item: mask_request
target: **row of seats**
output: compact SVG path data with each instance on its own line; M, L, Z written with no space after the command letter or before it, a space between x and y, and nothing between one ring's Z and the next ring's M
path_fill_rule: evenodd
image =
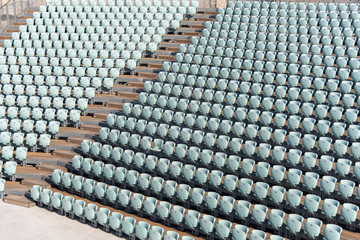
M78 123L80 118L81 112L80 110L75 110L59 109L57 110L53 108L48 108L44 110L43 108L36 108L32 109L28 107L24 107L20 108L16 107L10 107L6 108L5 106L0 106L0 118L15 119L21 118L26 124L25 128L30 132L31 132L33 128L33 120L34 120L37 121L44 119L49 121L48 127L49 133L55 135L58 131L59 122L66 124L68 120L73 123ZM20 120L14 120L17 121L22 121ZM29 118L34 119L29 120ZM29 121L25 122L27 119Z
M280 112L276 107L279 101L292 103L298 105L313 105L313 103L321 105L328 108L333 106L340 107L343 105L346 109L359 106L356 104L360 101L357 95L349 93L342 94L339 92L329 92L320 90L316 91L309 89L302 89L294 87L289 89L285 86L272 87L270 86L264 86L264 91L262 94L262 84L255 85L247 84L242 84L243 90L248 92L246 93L237 93L221 91L216 91L209 89L204 90L200 88L195 88L187 86L166 84L158 84L163 88L161 92L154 92L159 90L154 87L154 91L140 93L139 98L139 102L144 105L156 106L157 105L164 108L168 106L172 111L177 109L176 103L179 103L179 108L185 108L185 112L189 103L194 105L195 110L191 109L191 112L196 113L201 104L211 104L212 101L215 104L221 104L226 103L227 107L234 105L242 107L252 104L254 109L258 108L256 103L262 101L262 110L271 110L274 103L275 102L275 111ZM175 104L167 104L168 99L175 101ZM271 96L275 92L275 97ZM180 106L180 104L185 104L185 106ZM351 109L349 110L358 111L355 109ZM250 85L251 87L251 94L250 91ZM162 93L164 95L158 95Z
M289 100L297 100L301 92L308 92L312 94L318 91L326 96L331 93L338 94L350 94L353 87L356 97L359 93L359 84L351 81L345 80L340 81L336 79L312 78L314 77L292 75L289 77L283 74L265 74L259 71L239 70L231 70L229 74L231 74L231 80L211 78L208 78L208 82L204 86L203 80L207 78L204 76L197 76L193 74L173 73L160 72L159 77L159 82L155 82L146 81L144 86L146 91L149 93L153 92L170 96L172 95L178 97L182 96L186 98L193 98L197 100L201 99L206 92L208 95L203 97L207 101L212 101L216 90L221 91L217 94L245 94L250 95L250 89L252 95L258 95L266 97L272 97L275 91L275 96L279 98L284 98L288 90L292 89L292 92L289 92ZM236 82L236 76L244 78L244 82ZM325 100L314 99L316 102L325 103ZM316 86L315 90L310 89L311 83ZM264 84L259 80L264 77ZM301 99L306 102L312 100ZM212 67L215 72L217 67ZM251 77L254 82L250 81ZM228 104L233 105L230 101ZM264 90L262 94L260 90ZM197 68L194 63L194 68ZM340 91L337 90L340 86ZM225 74L226 70L222 72ZM185 66L188 64L182 64ZM195 91L193 95L191 93ZM275 85L273 84L275 80Z
M26 147L18 147L14 148L13 146L3 146L1 150L1 156L3 160L7 161L16 160L20 162L24 162L26 160L27 156L28 148ZM10 173L9 175L11 175Z
M213 57L207 55L203 56L198 54L186 53L188 54L180 53L176 54L175 59L176 61L169 66L169 62L164 62L164 68L167 73L172 68L173 72L178 73L192 75L197 75L198 72L195 71L196 65L200 65L204 70L211 66L213 67L234 68L231 78L237 79L235 73L241 74L242 70L252 71L253 66L256 73L264 69L260 65L264 65L263 60L273 61L277 60L277 64L283 64L287 61L291 64L296 64L300 61L299 67L303 65L308 65L310 62L319 67L322 63L326 66L318 69L329 69L327 67L334 67L336 71L349 65L351 69L355 70L359 68L359 60L356 58L348 58L340 56L339 57L329 56L324 56L316 54L311 55L306 53L291 53L289 54L282 51L278 53L270 51L267 52L259 50L258 51L252 50L242 50L237 49L234 54L242 57L244 54L247 59L233 59L231 57L225 57L217 56ZM335 50L337 55L340 55L340 51L345 49L338 46ZM288 44L281 45L280 43L277 48L285 48L280 50L286 50ZM318 50L313 46L314 52ZM255 56L255 61L251 59ZM192 67L192 72L188 73ZM294 67L298 65L290 65Z
M251 93L255 95L262 95L265 97L270 97L274 96L274 91L276 97L281 97L284 91L289 92L289 100L297 100L301 92L306 89L310 89L305 91L311 91L310 86L313 85L315 91L324 91L317 93L327 95L332 92L344 94L351 93L353 88L355 93L358 97L360 94L360 84L347 80L340 81L336 79L315 78L306 76L301 77L296 75L287 76L283 74L279 74L263 73L259 71L251 72L245 70L237 73L242 74L242 78L246 79L248 73L252 77L252 81L246 81L240 82L234 79L230 80L213 78L207 78L203 76L189 75L178 73L172 73L160 72L158 76L158 82L148 81L144 82L144 89L147 93L156 92L154 93L169 95L173 87L180 88L178 91L183 89L185 87L195 93L194 96L188 96L187 98L201 99L203 93L206 91L215 95L215 90L224 92L227 94L231 93L233 95L234 93L247 94ZM318 97L314 102L323 103ZM236 71L230 73L235 77ZM224 59L225 62L232 59ZM262 83L262 78L264 78L264 83ZM262 89L264 93L260 93ZM174 90L172 94L176 94Z
M0 131L2 132L6 132L10 130L10 131L14 133L14 135L24 135L24 132L27 133L35 132L41 134L46 132L50 132L53 136L54 135L58 132L59 125L60 127L60 122L52 121L48 122L44 120L35 120L37 121L26 119L28 120L15 119L11 119L9 122L9 119L5 118L1 118L0 121ZM18 131L22 130L22 132Z
M287 60L279 57L287 55L286 51L288 51L292 57L293 64L298 62L297 57L297 53L306 54L310 53L317 55L322 54L328 57L326 64L330 64L334 57L331 56L335 53L337 57L342 57L346 55L351 58L356 58L358 51L358 47L350 47L356 44L355 38L348 38L347 43L349 47L343 46L330 46L326 45L324 46L317 44L307 44L309 38L305 36L305 38L300 37L305 43L298 44L296 43L284 43L287 39L287 35L281 35L280 33L279 37L283 37L281 42L277 43L272 41L271 42L249 40L242 39L238 40L229 39L225 44L230 44L231 47L223 47L217 45L213 46L207 43L198 46L194 44L181 44L179 47L180 53L198 54L200 55L205 54L210 56L214 55L218 57L234 57L238 59L244 58L251 61L254 57L254 49L258 50L256 57L260 60L264 59L265 52L262 52L266 49L269 53L265 55L269 60L274 61L278 51L278 55L280 61L284 62ZM240 68L241 66L241 61L237 60L238 64L233 66ZM216 36L206 36L210 39L216 39ZM276 41L276 35L270 35L269 33L268 37L274 37ZM331 38L329 38L324 40L324 42L328 40L331 42ZM211 60L208 56L206 60ZM218 39L224 39L222 36ZM311 41L315 41L313 37ZM319 37L316 41L321 39Z
M44 134L29 133L25 134L21 134L21 132L15 133L14 134L10 132L1 132L0 135L0 143L2 146L6 146L10 144L17 146L21 146L24 145L33 151L36 151L38 146L47 151L50 144L51 135L43 133Z
M102 35L99 37L103 40L98 42L97 35L90 35L91 42L88 35L84 33L80 35L80 40L77 41L78 35L72 33L70 36L70 40L65 40L69 36L65 33L57 35L53 34L50 35L51 40L9 40L4 42L4 46L9 47L13 47L16 49L28 48L32 48L36 49L45 48L49 49L53 48L58 50L62 49L71 50L69 49L84 50L98 50L96 51L106 50L114 60L119 54L117 51L122 51L126 50L130 52L135 59L136 55L136 50L141 52L145 51L147 47L150 47L150 41L159 41L157 36L155 35L152 37L142 34L141 43L138 35L133 35L132 39L128 38L131 33L125 35L119 28L119 33L115 34L107 35ZM73 51L69 51L68 54L73 54ZM107 52L103 51L102 55ZM57 39L61 36L61 40ZM158 28L164 30L165 32L164 28ZM64 54L61 51L60 54ZM20 50L17 51L20 53Z
M65 94L69 91L67 87L71 87L73 92L73 96L77 98L83 96L90 100L92 100L95 96L96 89L100 89L102 86L102 82L101 78L95 78L91 79L88 77L71 77L61 76L57 77L53 76L43 76L21 75L17 75L3 74L1 76L2 88L5 88L5 84L7 86L5 90L3 90L5 95L5 93L11 93L11 91L14 91L15 95L20 95L25 87L24 92L27 96L35 96L36 94L41 97L44 96L49 95L53 97L59 96L59 92L64 88ZM104 81L104 90L105 88L108 92L113 86L111 82ZM13 87L9 86L13 84Z
M224 18L212 23L207 23L203 32L205 36L210 33L213 34L211 30L230 30L231 36L238 31L245 31L249 30L249 35L256 35L258 29L261 36L265 37L268 30L270 34L285 34L287 33L292 36L301 35L314 35L314 37L327 36L331 33L332 37L340 37L342 32L348 33L345 37L351 37L350 30L358 38L360 25L359 14L357 14L356 20L342 19L344 20L336 19L332 19L329 24L329 20L325 19L320 20L316 19L298 18L290 18L262 17L258 18L252 17L250 18L245 16L239 17L239 16L231 18L228 14ZM244 33L238 35L239 39ZM221 35L227 35L224 31ZM310 36L301 36L304 37L312 37Z
M2 174L2 168L5 175L5 177L14 178L14 177L16 173L17 163L14 161L6 161L3 165L3 161L0 161L0 175L4 175ZM5 165L4 166L4 167L1 166Z
M99 208L96 204L88 203L82 200L74 198L70 196L64 196L58 192L52 192L52 190L44 188L38 185L34 185L30 190L32 199L35 201L47 206L51 206L56 209L61 209L66 213L75 216L93 223L95 222L103 226L107 226L118 233L123 233L129 236L135 235L138 239L149 239L156 240L166 238L178 240L179 238L179 233L172 231L168 231L165 235L163 227L156 226L152 226L152 228L148 222L141 221L137 222L133 217L126 216L124 217L121 213L113 211L113 212L106 208ZM194 238L183 236L181 240L191 240Z
M88 99L93 99L95 95L95 88L91 88L75 87L67 86L67 78L63 79L58 79L55 85L48 86L46 85L37 86L31 84L34 82L27 82L23 81L25 85L21 84L21 78L17 80L14 76L9 83L3 83L0 87L0 91L2 90L3 100L8 95L16 95L19 99L19 96L36 98L37 97L47 97L47 96L52 98L59 97L67 98L72 97L78 99L80 99L85 96L87 100ZM6 78L2 76L4 80ZM50 84L50 80L48 83Z
M257 122L259 118L263 118L265 127L271 123L275 126L283 126L288 118L295 124L289 128L295 130L299 127L296 125L303 121L301 117L309 119L313 124L305 131L309 132L313 131L314 125L318 120L326 120L339 121L345 118L343 122L351 125L356 122L356 118L359 110L351 108L345 109L339 106L330 106L323 104L316 105L311 102L300 103L299 101L288 101L285 99L274 99L270 97L252 96L245 94L238 95L230 93L225 96L224 92L219 92L214 96L210 90L206 97L213 97L220 103L202 102L195 100L191 101L185 98L179 99L175 97L168 98L166 95L159 96L155 94L150 94L148 100L145 98L147 94L140 94L140 100L149 101L148 105L128 103L124 103L124 114L127 116L141 117L147 120L152 119L159 123L162 122L169 123L173 122L177 125L183 125L194 126L195 121L198 117L205 118L208 116L222 120L234 120L234 122L244 122L247 116L249 117L248 122L253 123ZM343 98L344 102L352 100L349 94L348 96ZM276 120L276 122L265 123L268 118ZM238 105L237 108L229 104L226 105L227 102ZM188 93L192 93L190 89L185 89ZM331 97L336 98L336 93ZM181 87L174 87L181 90ZM162 109L167 106L169 109ZM299 111L302 116L299 116ZM286 113L291 116L285 115Z
M276 47L276 43L277 38L282 41L281 44L285 43L286 39L289 38L292 42L288 45L292 46L292 51L294 51L296 46L296 41L298 38L298 42L308 45L307 43L317 43L321 37L319 35L315 35L312 39L310 35L302 35L298 37L296 34L298 29L289 27L288 35L286 34L287 30L286 28L282 26L270 25L268 29L267 29L266 25L260 25L259 28L264 32L269 31L269 34L263 33L258 33L259 39L256 39L257 41L252 40L249 42L247 47L250 49L254 49L255 47L259 50L265 50L266 40L270 43ZM360 31L359 29L354 32L354 28L336 28L332 29L328 27L322 27L320 31L321 36L326 36L339 37L342 35L346 38L350 38L354 36L358 38ZM236 40L238 36L238 31L220 30L212 29L214 30L203 29L203 37L207 37L220 38L227 39L228 37L232 40ZM258 32L258 25L254 24L241 24L238 29L241 31ZM244 48L245 42L240 38L237 43L238 47ZM316 33L320 30L317 28L311 28L312 33ZM307 28L300 28L303 33L306 34L308 30ZM204 46L199 46L199 49L204 48ZM257 34L251 33L252 37ZM358 39L353 38L352 42ZM328 49L326 53L331 53ZM280 34L276 34L277 30ZM303 51L306 49L304 45ZM261 42L260 39L264 39Z
M160 175L173 179L182 179L184 183L195 184L206 189L210 187L221 193L222 190L229 193L233 196L241 196L247 198L251 197L255 200L262 202L268 198L274 204L278 207L282 205L286 195L286 203L290 206L290 210L294 210L300 206L303 196L303 192L296 189L290 189L286 190L284 187L273 185L270 190L270 185L262 181L267 177L267 163L261 162L257 165L255 176L260 180L254 184L253 180L246 178L239 179L234 175L226 175L224 178L221 171L216 170L210 171L203 168L196 169L193 165L184 165L174 162L169 166L169 160L163 159L158 160L152 159L150 155L145 161L145 168L152 173L156 172ZM146 173L139 174L136 170L128 170L123 167L116 168L111 164L105 164L100 161L94 162L92 159L79 157L74 157L72 167L78 172L114 183L114 182L128 188L140 189L148 194L150 191L157 196L162 196L163 194L171 200L175 196L182 203L188 201L198 207L203 203L204 197L207 193L202 188L192 188L186 184L177 185L177 183L171 180L166 181L160 177L155 177L151 179L150 175ZM90 195L94 192L95 180L86 180L81 176L77 177L70 173L63 173L59 170L55 170L52 175L54 184L62 183L65 188L70 188L72 184L75 191L79 192L83 190ZM320 183L321 192L325 194L334 194L336 183L336 178L329 176L324 176ZM314 173L308 172L303 178L303 183L310 193L314 191L317 185L318 175ZM207 208L212 211L217 211L217 204L221 196L215 192L211 192L212 198L210 199L205 198ZM317 212L322 198L318 196L313 197L314 194L308 194L314 201L318 203L317 207L305 204L304 208L309 214L313 214ZM351 187L351 181L345 180L341 180L338 186L340 192L345 189ZM281 166L275 166L272 170L273 178L278 185L277 179ZM290 169L287 177L290 183L295 177L297 173L294 169ZM339 206L338 200L330 199L333 201ZM326 209L322 211L327 217ZM132 165L132 162L126 162L127 165ZM349 223L357 220L346 221ZM291 184L287 186L295 187ZM337 215L332 214L332 218Z
M17 75L19 74L24 75L29 75L30 71L32 76L37 76L42 75L46 76L50 76L54 74L57 77L64 76L71 77L76 76L80 78L85 76L85 75L91 78L99 77L102 78L108 78L109 75L112 80L119 76L120 71L116 68L108 69L103 67L98 69L96 68L90 68L86 69L85 67L80 67L75 69L75 67L63 67L57 66L59 67L43 66L32 66L26 65L22 66L18 65L11 65L4 64L0 65L2 69L0 74L6 74ZM108 56L104 56L103 59L109 58ZM93 59L97 58L97 53L93 58ZM37 55L45 55L43 54L38 54L37 50ZM40 49L43 50L45 49Z
M91 20L93 27L98 27L100 21L104 23L103 27L118 27L120 22L125 24L120 24L124 27L132 26L133 27L138 27L143 19L152 22L151 26L159 26L168 27L170 26L175 29L180 26L180 22L183 18L183 14L186 14L187 10L183 8L179 9L179 12L175 12L176 8L160 8L164 12L155 14L148 12L146 13L134 11L130 13L128 8L117 8L115 7L110 9L88 8L68 8L61 12L62 8L57 12L51 12L52 10L41 12L34 12L34 23L39 26L47 25L51 26L49 20L52 20L58 23L54 26L60 25L58 21L62 21L65 23L73 22L75 27L80 26L82 22L85 27L89 26ZM142 11L147 11L152 10L144 8ZM109 11L108 13L98 11L101 11ZM165 23L161 23L162 20L166 21ZM145 23L141 25L146 27ZM113 26L110 22L115 23ZM156 23L152 21L159 21ZM33 22L29 21L27 22L31 23Z
M353 125L356 121L358 110L352 109L348 109L344 112L342 108L338 107L333 107L328 111L329 107L319 105L315 110L317 118L312 118L311 115L299 116L292 116L288 117L282 113L274 113L270 111L262 111L254 109L247 110L243 107L225 106L224 108L215 103L211 108L211 104L197 104L197 100L189 103L189 113L185 114L181 113L182 108L176 109L180 112L169 110L162 111L157 108L146 106L144 107L140 105L126 106L130 111L124 116L119 116L108 120L112 122L110 127L122 130L127 129L131 131L135 130L142 134L146 129L152 136L158 134L162 136L166 136L170 133L166 130L171 128L178 131L169 137L177 139L177 132L181 131L181 127L167 125L169 124L189 127L195 130L199 129L206 132L216 132L229 135L233 134L238 137L245 136L250 139L257 138L257 132L269 133L266 136L260 135L261 140L268 141L272 132L280 131L275 129L284 127L286 123L289 130L301 131L304 133L316 133L321 135L319 136L330 135L335 139L340 139L344 136L352 140L357 140L357 132L352 133L349 131L345 134L345 130L351 129L356 131L357 127ZM214 110L223 111L223 115L216 114L212 112L211 116L207 116L206 107L210 110ZM345 122L331 123L329 120L337 121L342 120L341 114L345 114ZM185 112L188 106L186 99L181 99L180 104L186 105ZM304 112L308 106L305 103L301 109ZM155 110L153 114L148 115L148 110ZM330 112L330 118L322 118L328 114ZM168 98L164 97L159 100L165 100ZM175 99L169 99L168 104L172 101ZM295 133L297 137L302 137L297 133ZM158 130L157 129L161 124L162 128ZM281 132L287 135L291 133ZM300 124L303 129L299 130ZM244 135L244 130L248 131ZM294 143L289 143L292 147ZM230 133L231 129L235 132ZM153 119L155 122L149 121ZM263 101L264 106L266 101ZM144 118L138 120L137 118Z
M352 81L357 82L359 81L359 70L357 69L352 70L344 67L340 68L335 67L313 66L306 64L291 63L268 61L267 62L260 60L249 60L241 61L242 60L231 63L239 65L235 68L221 67L204 65L184 63L180 65L175 63L176 71L172 72L188 75L191 75L215 78L220 78L232 80L238 79L242 74L246 74L249 76L244 76L244 81L250 81L251 76L255 73L260 74L270 73L275 71L277 71L276 75L284 74L287 70L290 75L311 76L315 78L320 78L346 80L351 76ZM356 57L358 51L350 52L355 48L350 48L347 50L348 54L352 54L352 58ZM341 64L346 63L348 58L344 58L337 61ZM224 48L216 48L219 49L219 57L223 56ZM310 60L310 55L304 55L304 61ZM289 56L297 62L298 54L293 56ZM213 47L206 47L213 52L215 48ZM288 54L283 54L281 57L285 57L284 62ZM232 57L233 51L231 51L228 57ZM214 57L216 62L219 60ZM209 56L213 55L210 52ZM281 58L279 53L278 57ZM211 57L209 60L212 61ZM274 53L273 57L275 57ZM229 64L231 64L230 60Z
M350 17L350 20L359 20L359 15L358 11L351 11L353 12L345 11L318 11L312 10L308 11L304 10L296 11L298 10L286 10L282 9L280 10L270 9L272 10L264 9L243 9L237 8L233 10L229 8L225 9L219 9L219 13L216 17L216 22L222 22L237 23L242 20L258 18L268 19L272 18L299 19L306 19L318 21L321 20L326 20L330 19L330 21L335 20L348 20ZM275 20L271 20L275 23L278 22Z
M137 28L136 34L134 28L127 27L127 33L124 33L124 29L120 28L116 28L116 32L112 34L115 30L108 30L109 34L101 34L101 30L97 28L97 33L92 33L91 29L88 33L84 33L84 29L77 29L75 33L73 29L68 29L62 33L41 33L43 34L36 33L22 33L18 41L16 34L11 42L11 40L6 42L6 47L13 47L18 50L14 53L18 55L22 50L22 45L36 49L40 49L42 46L48 49L54 48L58 50L64 48L69 51L72 46L76 50L93 50L102 51L103 54L107 53L114 58L119 54L119 51L126 50L130 51L130 53L136 50L144 50L144 47L151 45L150 42L158 43L161 39L160 33L162 36L166 30L162 26L156 30L160 34L155 34L155 28L149 27L146 31L146 34L142 28ZM7 50L8 55L12 54L11 50ZM114 42L121 39L122 43ZM69 54L74 54L72 50ZM29 41L29 35L30 34L31 38ZM61 55L66 53L60 52Z
M161 220L166 220L170 211L170 221L176 225L183 225L184 220L186 225L193 230L197 227L200 221L200 230L204 233L208 235L213 231L212 227L201 226L200 213L196 211L192 214L195 218L186 218L185 212L185 208L166 203L167 210L165 215L159 206L164 206L165 202L161 202L157 206L157 199L150 197L144 197L144 195L137 193L133 193L124 189L120 190L119 188L98 182L94 186L94 192L89 195L95 194L98 199L102 199L105 198L112 203L118 202L123 208L131 207L136 212L143 211L148 215L157 214ZM241 200L236 203L235 211L238 216L245 221L254 220L256 224L266 224L275 229L280 229L283 225L286 214L280 210L272 209L267 219L266 218L268 208L263 205L253 205L251 212L251 216L249 216L251 205L248 201ZM231 214L235 203L235 199L231 197L224 197L220 200L218 199L210 193L207 193L207 197L205 197L205 205L209 207L213 210L218 207L212 208L214 203L214 197L217 206L217 201L220 201L219 210L227 215ZM305 222L305 233L309 235L312 238L318 237L320 233L320 228L313 232L312 232ZM222 239L226 239L229 235L231 227L231 223L225 220L228 224L229 228L225 233L216 231L216 234ZM325 200L322 206L325 214L332 214L334 209L328 208L327 207L329 200ZM77 192L81 191L77 182L70 182L70 186L64 186L69 189L69 188L74 187ZM300 230L298 225L295 229L291 224L288 228L291 233L298 234ZM351 209L357 206L355 205L345 206L345 209ZM181 191L177 191L178 195L177 198L182 197ZM67 180L59 183L64 185L69 181ZM75 176L74 181L77 177L83 180L84 179L80 176ZM303 218L298 222L302 225ZM337 201L335 213L339 204ZM77 185L72 186L73 183ZM341 212L347 212L346 210Z
M135 14L140 13L143 14L165 14L169 12L170 14L174 14L178 13L185 14L188 12L189 15L193 8L188 6L183 6L179 7L171 6L167 7L163 6L156 7L156 6L108 6L66 6L68 7L60 6L55 6L49 5L47 6L41 6L39 10L41 11L36 13L36 18L40 18L40 13L49 12L49 13L60 12L72 12L79 13L84 12L88 14L94 12L97 14L99 19L103 20L104 18L99 15L102 14L116 13ZM42 15L42 18L46 18L46 16Z
M353 11L357 11L359 5L356 3L347 4L349 3L318 3L296 2L269 2L247 1L230 1L226 7L230 10L238 8L243 9L243 8L247 9L251 8L258 9L260 8L265 9L278 9L301 10L307 10L314 11L312 10L324 11L328 10L329 11L348 11L346 10ZM223 15L225 8L218 8L218 12Z
M260 127L254 124L235 124L232 129L230 123L225 120L221 122L211 118L207 123L210 131L218 131L220 125L220 134L231 135L230 131L238 137L244 137L252 140L257 139L258 134L260 143L254 145L255 151L260 158L265 160L272 156L276 162L284 162L285 158L285 153L287 152L286 160L288 165L300 167L301 164L308 169L313 169L317 164L323 173L329 172L332 168L335 158L331 157L329 159L324 156L324 160L317 160L318 155L312 152L303 151L296 149L287 149L284 145L286 136L289 147L296 147L301 148L302 146L309 151L310 143L299 144L302 136L301 132L287 132L283 129L273 129L269 127ZM201 146L201 139L207 136L205 132L198 130L193 131L188 128L183 128L166 124L158 124L154 122L148 122L144 120L122 116L116 117L113 113L107 117L107 123L112 129L105 127L101 128L99 132L99 137L104 144L110 143L115 146L119 143L123 145L129 142L131 147L136 147L140 143L142 148L146 147L145 142L141 144L141 138L145 141L152 137L169 138L174 141L180 141L186 144L193 143ZM327 148L332 142L331 138L320 136L317 148L321 154L331 151ZM332 127L332 133L336 139L344 135L340 134L346 129L343 123L335 123ZM357 142L353 142L350 148L351 156L357 160L358 157L356 153L358 146ZM322 134L321 129L325 126L330 127L326 121L320 120L317 126L317 134ZM337 149L333 150L339 155L340 151L341 140L336 140L333 146ZM201 149L196 146L190 146L191 150L200 153ZM357 131L353 124L347 130L347 132ZM281 145L274 147L267 143L272 140L275 143ZM305 131L309 130L305 124L308 119L305 119L302 125ZM303 137L308 140L315 139L305 134ZM138 134L130 135L127 131L132 132L136 131ZM284 156L277 154L277 151L283 152ZM197 127L201 127L199 123L201 122L197 122ZM197 121L204 120L198 117ZM250 152L245 152L245 156L249 154ZM301 162L301 156L303 156L303 160ZM292 124L289 120L288 125ZM251 141L247 144L253 144ZM250 154L250 156L257 156Z
M46 4L47 6L64 7L72 6L74 7L79 6L85 7L89 6L94 7L98 6L103 8L107 6L112 7L116 6L120 7L124 6L129 7L135 6L140 8L144 6L148 8L153 7L158 8L162 6L167 8L171 7L190 7L190 6L194 7L198 7L199 3L198 1L180 1L170 1L164 2L156 0L157 1L146 1L138 0L134 1L130 0L124 1L115 1L113 0L105 2L102 2L94 0L89 1L87 0L80 0L82 1L75 0L69 1L71 0L48 0Z
M65 109L71 110L76 109L83 111L87 110L88 103L88 99L84 98L77 99L69 96L67 97L53 97L47 96L41 97L37 95L29 97L25 95L16 96L18 95L6 95L4 98L4 95L0 95L0 104L5 105L4 108L8 107L8 108L16 106L21 108L25 107L29 107L33 109L41 107L42 110L47 109L52 107L54 110Z

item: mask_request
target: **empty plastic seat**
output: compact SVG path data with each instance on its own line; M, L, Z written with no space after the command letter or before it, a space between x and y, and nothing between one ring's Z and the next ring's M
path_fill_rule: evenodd
M205 215L201 218L200 223L200 229L205 235L209 235L213 232L216 219L212 216L209 215Z
M269 223L273 228L277 230L278 229L283 225L283 220L285 216L285 212L276 209L272 209L268 216L269 222Z
M336 240L340 239L340 236L342 232L342 228L340 226L333 224L327 224L324 230L324 239L329 240L331 239Z
M125 217L122 222L121 224L121 228L124 233L129 236L135 231L136 220L134 218L130 217Z
M314 218L308 218L306 222L305 223L305 233L312 239L313 239L317 238L320 234L321 227L323 223L322 222L321 220Z
M304 201L304 207L307 211L308 213L313 214L317 212L319 208L319 204L321 199L319 196L312 194L307 194L306 197Z

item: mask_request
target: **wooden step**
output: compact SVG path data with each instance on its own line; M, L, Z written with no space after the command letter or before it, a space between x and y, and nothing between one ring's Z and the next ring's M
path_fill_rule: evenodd
M142 88L140 85L140 87L135 84L130 84L133 83L140 83L138 82L129 82L125 83L119 84L114 84L113 89L113 93L115 93L115 94L119 92L135 92L141 88Z
M191 43L191 39L179 39L171 41L174 43L185 44L190 44Z
M118 92L117 94L118 98L129 100L137 100L138 98L138 93L136 92Z
M12 181L6 181L5 186L5 195L12 195L23 196L30 190L31 186L26 185L22 185L20 182Z
M14 22L13 25L15 26L19 26L24 25L24 22Z
M129 86L136 88L143 89L144 85L144 83L142 82L129 82L128 85Z
M82 130L89 131L97 132L98 133L101 128L101 126L97 125L81 125L80 129Z
M108 102L107 104L106 102L106 107L108 107L113 109L115 110L108 113L114 113L118 112L122 110L122 107L124 103Z
M161 70L162 68L162 63L151 63L147 64L147 66L148 68L159 69Z
M114 113L119 111L120 110L110 106L96 105L89 105L87 111L88 113L99 114L106 114L106 115L110 113Z
M70 159L69 160L70 163L71 161L71 160L75 154L76 155L78 154L73 151L56 150L53 153L53 155L58 156L60 158Z
M91 135L98 134L98 129L97 131L89 130L85 130L81 129L81 127L82 125L86 125L86 123L83 124L81 122L79 130L78 128L75 128L61 127L58 135L59 135L60 138L65 138L67 142L71 142L67 140L71 137L84 138L91 138ZM88 124L91 125L99 125L97 124Z
M181 35L186 36L202 36L202 32L181 32Z
M70 137L66 140L69 142L74 143L80 145L81 143L85 138L77 137Z
M17 28L10 28L6 30L6 32L11 33L15 32L19 32L19 29Z
M10 204L16 205L28 208L36 206L36 203L30 200L24 196L11 195L7 195L4 199L4 202Z
M178 47L165 47L165 50L174 52L174 53L178 52Z
M44 179L42 178L47 177L51 174L50 173L48 170L38 169L36 167L30 166L17 166L15 177L17 179L23 179L27 178L38 179ZM58 166L56 165L50 165L53 166Z
M50 187L50 184L43 180L35 179L26 178L21 181L21 184L25 186L28 186L32 187L34 185L39 185L44 188Z
M26 13L31 14L35 13L33 12L37 12L40 10L36 9L29 9L29 11L28 9Z
M68 170L64 167L56 165L42 164L38 166L37 169L45 171L53 172L55 169L59 169L63 171L64 171Z
M67 142L64 140L56 140L52 139L49 147L50 151L59 150L72 150L78 147L78 145L76 144L71 143Z
M94 99L94 103L97 105L101 104L106 105L106 103L111 102L124 102L124 100L128 97L126 96L131 96L135 94L136 96L136 93L130 92L118 92L115 94L96 94ZM121 95L123 97L120 97L120 93Z
M21 16L20 19L24 19L25 20L31 18L33 18L33 16Z
M156 73L150 73L144 72L140 72L139 71L138 76L142 77L153 78L151 79L156 79L158 74Z
M100 120L106 120L106 118L108 114L99 113L95 113L94 112L93 117Z
M0 40L5 40L12 39L12 37L10 36L0 36Z

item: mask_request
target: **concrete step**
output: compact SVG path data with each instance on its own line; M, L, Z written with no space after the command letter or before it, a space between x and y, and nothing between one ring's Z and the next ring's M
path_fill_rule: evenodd
M10 204L16 205L28 208L36 206L36 203L30 200L24 196L11 195L7 195L4 199L4 202Z
M21 184L25 186L28 186L32 187L34 185L38 185L44 188L46 188L50 186L50 184L43 180L35 179L26 178L21 181Z

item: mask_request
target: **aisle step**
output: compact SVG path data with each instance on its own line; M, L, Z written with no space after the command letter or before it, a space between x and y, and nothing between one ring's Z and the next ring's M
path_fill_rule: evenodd
M24 207L29 208L36 206L36 203L35 203L27 198L28 197L22 196L12 195L8 195L4 198L4 202L6 203L15 205Z

